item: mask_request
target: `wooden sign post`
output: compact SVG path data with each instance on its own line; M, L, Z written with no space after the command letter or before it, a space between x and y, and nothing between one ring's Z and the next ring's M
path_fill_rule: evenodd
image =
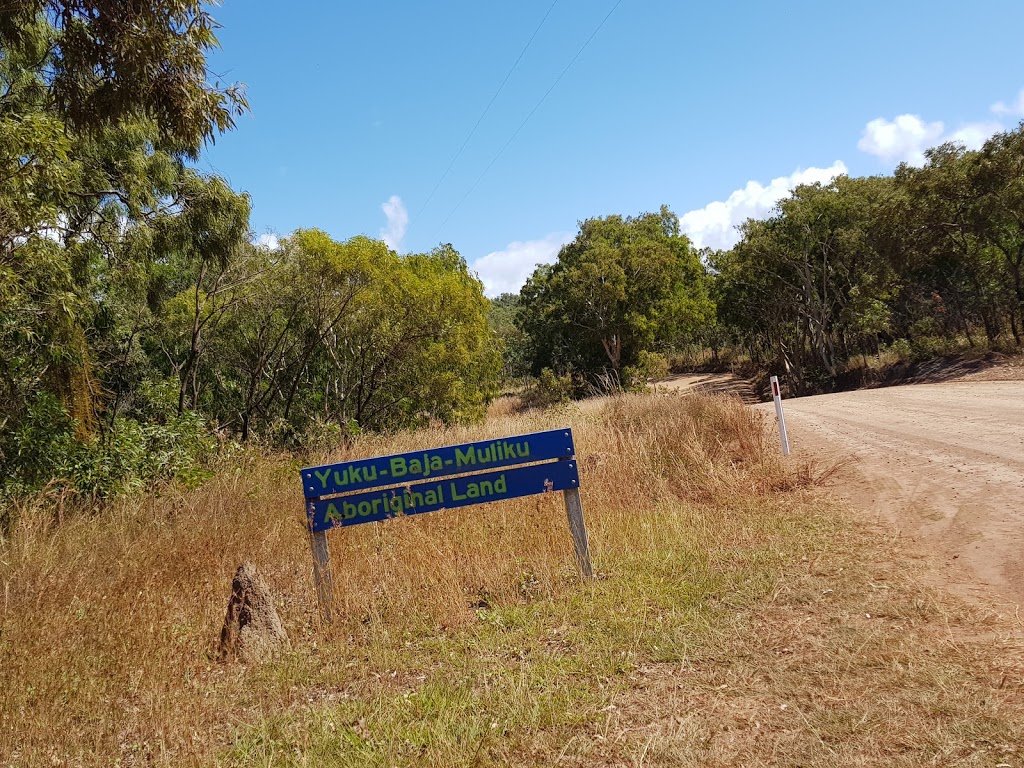
M593 574L579 485L579 476L571 430L567 428L512 437L301 469L313 558L316 592L324 621L331 623L333 612L333 580L326 532L331 529L411 515L538 494L562 491L578 564L582 575L589 579Z

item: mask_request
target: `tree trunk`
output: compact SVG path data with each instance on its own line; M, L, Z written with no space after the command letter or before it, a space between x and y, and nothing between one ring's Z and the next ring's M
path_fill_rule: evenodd
M611 364L616 377L617 382L621 381L620 376L621 354L621 337L617 334L613 334L609 337L602 337L602 344Z

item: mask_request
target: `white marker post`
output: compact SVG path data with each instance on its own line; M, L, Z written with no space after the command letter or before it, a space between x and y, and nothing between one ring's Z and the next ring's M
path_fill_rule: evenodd
M779 428L782 451L784 456L790 456L790 448L783 409L778 377L773 375L770 380Z

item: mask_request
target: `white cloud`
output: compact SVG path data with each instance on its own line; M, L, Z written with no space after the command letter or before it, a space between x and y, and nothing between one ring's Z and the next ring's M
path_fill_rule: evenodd
M389 200L381 205L381 209L384 213L388 224L380 230L380 237L391 249L396 251L400 249L408 228L409 220L409 214L401 198L396 195L392 195Z
M272 251L277 251L280 247L280 239L275 233L265 233L256 238L256 244L261 247L266 248Z
M740 239L736 227L749 218L762 219L768 216L778 202L797 186L804 184L827 183L837 176L847 173L847 166L838 160L826 168L812 167L797 171L790 175L776 178L764 185L757 181L750 181L742 188L732 192L725 201L715 201L702 208L688 212L680 218L681 228L698 248L709 247L717 249L726 249L731 247Z
M991 120L965 123L955 130L947 131L943 121L926 123L917 115L903 114L890 121L884 118L877 118L867 123L857 146L861 151L875 156L886 162L895 163L905 162L913 166L922 166L925 161L925 150L947 142L957 142L971 150L978 149L994 134L1005 129L1000 122ZM1022 90L1015 104L1007 105L1003 102L998 102L991 107L992 112L999 115L1024 114L1024 90Z
M945 125L940 121L926 123L917 115L903 114L890 121L884 118L877 118L868 122L858 143L858 149L888 162L906 162L912 165L924 165L924 150L941 143Z
M994 134L1003 130L1003 125L997 122L992 121L988 122L968 123L942 139L942 141L953 141L964 145L967 149L972 150L980 149L987 140Z
M476 271L484 285L486 294L493 297L506 292L518 292L538 264L554 262L561 247L573 240L574 234L568 233L552 233L538 240L512 242L502 250L493 252L479 258L472 264L472 268Z
M1024 117L1024 88L1018 94L1015 102L1008 104L1002 101L1000 101L992 105L991 110L994 114L1015 117Z

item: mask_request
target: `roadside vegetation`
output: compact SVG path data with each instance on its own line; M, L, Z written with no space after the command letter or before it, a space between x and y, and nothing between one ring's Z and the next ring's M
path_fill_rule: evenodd
M4 598L0 624L0 763L14 765L282 765L625 764L648 765L807 764L978 765L1017 761L1024 738L1024 659L1010 620L991 609L965 607L927 586L924 566L896 542L855 521L812 487L825 468L783 463L760 415L729 399L643 395L523 415L495 416L483 427L423 430L391 438L363 436L329 459L346 459L571 425L579 448L583 497L598 579L580 583L559 493L331 532L339 618L329 630L319 626L296 464L250 453L200 487L114 503L98 515L67 507L60 523L53 498L41 497L22 511L0 558ZM292 648L276 660L249 666L213 661L234 568L245 559L254 562L271 584Z
M747 220L731 250L694 252L670 210L631 218L610 216L583 221L576 239L562 249L555 264L540 266L520 294L500 297L505 329L511 313L517 333L503 333L518 373L539 376L544 369L572 378L575 394L641 385L668 365L676 369L737 367L752 379L778 373L794 395L855 386L888 362L906 363L987 351L1019 354L1024 330L1024 126L991 137L978 152L950 143L927 150L924 167L900 166L892 176L861 178L839 177L830 183L798 186L767 220Z
M205 144L230 127L247 106L242 86L211 87L204 59L216 43L216 23L203 2L174 0L128 5L100 0L72 3L40 0L0 7L0 350L0 502L56 484L69 492L104 499L174 477L189 484L207 476L211 458L228 443L257 441L286 450L335 444L359 432L479 420L497 383L502 358L486 320L488 305L481 285L452 246L442 244L427 253L398 255L381 242L358 236L340 243L315 229L299 230L272 247L256 245L249 229L250 198L217 176L200 173L195 166Z

